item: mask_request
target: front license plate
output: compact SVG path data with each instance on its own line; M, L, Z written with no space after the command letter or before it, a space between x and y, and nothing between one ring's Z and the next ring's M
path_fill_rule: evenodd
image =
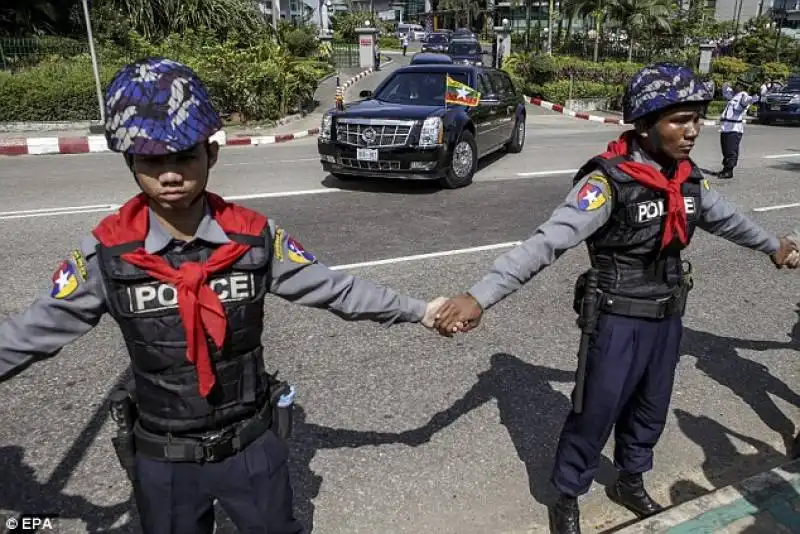
M781 110L781 105L779 104L774 104L770 106L770 109L773 111L777 111Z
M378 161L378 149L371 149L357 148L357 158L358 160L375 162Z

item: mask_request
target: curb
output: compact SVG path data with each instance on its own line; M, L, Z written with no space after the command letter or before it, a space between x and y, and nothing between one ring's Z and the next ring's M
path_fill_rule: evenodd
M668 509L658 514L617 531L616 534L674 534L712 532L714 528L724 529L725 524L737 522L743 518L762 512L771 505L777 508L780 502L785 500L781 493L787 492L800 495L800 460L795 460L781 466L745 479L741 482L721 488L705 495Z
M81 137L44 137L10 138L0 141L0 156L38 155L77 154L109 152L105 135L89 135ZM285 134L258 136L228 136L224 130L220 130L212 136L210 140L218 142L221 146L257 146L287 142L317 135L320 128L316 128ZM341 88L343 92L357 82L374 72L374 68L368 68L345 81Z
M580 119L607 124L622 125L627 125L623 120L609 117L596 116L583 112L578 112L568 109L561 105L553 103L538 98L523 96L528 103L575 118ZM719 125L720 121L707 120L703 120L703 126L714 126ZM752 123L753 119L744 119L744 123Z

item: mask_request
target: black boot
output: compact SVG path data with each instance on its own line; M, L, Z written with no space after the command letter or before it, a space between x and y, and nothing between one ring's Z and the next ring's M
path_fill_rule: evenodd
M641 474L630 474L621 472L617 481L612 485L606 488L607 494L611 500L626 508L641 518L649 517L663 511L664 508L652 499L644 487L643 479Z
M580 520L578 504L576 498L567 496L562 494L557 502L549 510L549 521L551 534L580 534Z
M720 179L732 179L733 177L733 171L729 169L723 169L718 175L719 180Z

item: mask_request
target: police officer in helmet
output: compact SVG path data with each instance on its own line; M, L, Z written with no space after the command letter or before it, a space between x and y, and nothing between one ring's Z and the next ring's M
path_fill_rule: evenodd
M435 303L430 304L326 267L274 221L206 190L210 169L217 163L219 146L210 138L222 125L202 82L190 68L165 58L150 58L120 69L107 90L106 136L111 150L122 153L142 192L121 206L118 212L105 218L53 274L53 288L33 302L27 310L0 325L0 378L9 378L36 359L47 358L92 329L106 312L119 324L131 358L139 416L134 426L138 505L146 534L211 534L214 525L213 502L217 499L242 532L280 534L304 532L293 514L287 462L288 446L272 431L270 387L274 380L264 371L270 350L261 346L265 295L270 292L297 304L326 309L347 320L369 320L389 325L402 322L420 322L432 329Z
M551 531L560 534L580 533L578 497L588 491L596 473L603 448L614 428L616 448L614 458L620 477L608 490L609 497L644 518L663 509L646 491L642 475L652 468L653 450L665 425L679 352L684 307L689 287L688 266L680 257L697 227L769 256L776 267L797 267L800 256L791 240L778 238L741 214L709 186L690 156L713 92L686 67L660 63L641 70L630 80L624 98L624 120L635 127L610 144L606 152L588 161L574 178L574 186L564 201L528 240L498 258L487 275L466 293L452 298L440 308L435 325L444 336L476 327L483 312L517 290L567 250L585 241L597 282L595 324L588 341L583 408L569 413L560 438L551 479L561 496L550 510Z

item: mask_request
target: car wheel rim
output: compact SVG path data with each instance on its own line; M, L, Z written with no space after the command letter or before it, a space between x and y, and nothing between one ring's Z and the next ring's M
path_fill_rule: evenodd
M454 152L452 165L454 174L460 178L462 178L468 175L472 166L473 154L471 146L466 141L461 141L456 146Z
M520 121L520 123L517 129L517 141L520 146L522 146L525 140L526 131L525 124L524 122Z

